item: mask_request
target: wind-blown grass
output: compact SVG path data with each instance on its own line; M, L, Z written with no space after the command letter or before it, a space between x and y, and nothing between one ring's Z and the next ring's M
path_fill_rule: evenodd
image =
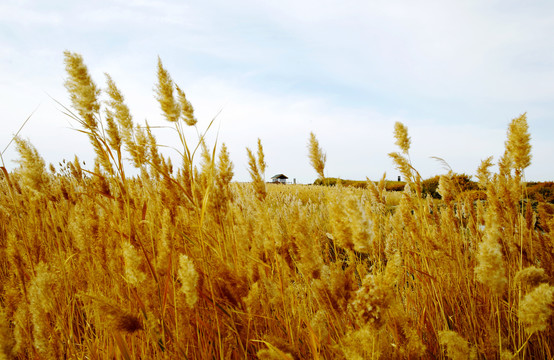
M510 124L505 153L498 173L490 173L491 158L485 160L479 170L479 182L487 196L462 191L448 174L439 180L440 200L422 196L421 178L408 159L410 139L403 124L395 127L401 152L390 155L408 180L403 192L387 192L385 178L364 188L309 186L282 186L263 183L265 164L261 141L256 155L248 150L253 184L232 183L233 169L226 146L210 148L201 132L197 139L186 138L183 126L198 126L191 105L159 61L157 97L181 144L181 165L177 167L160 151L150 127L135 124L114 81L108 76L108 103L100 104L97 91L80 56L67 52L68 85L76 118L97 153L95 166L87 170L77 158L51 171L29 141L16 138L20 166L14 171L0 173L0 359L118 358L275 359L553 358L554 341L552 318L554 266L554 216L540 202L534 209L525 196L524 170L531 158L525 114ZM128 157L141 175L130 177L124 168Z

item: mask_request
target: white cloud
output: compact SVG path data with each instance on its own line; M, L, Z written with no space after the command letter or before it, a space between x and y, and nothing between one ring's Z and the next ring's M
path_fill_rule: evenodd
M61 16L55 12L41 9L34 8L33 5L28 2L22 1L7 0L0 3L0 22L5 25L8 24L15 24L18 26L23 26L28 27L40 25L59 25L62 20Z
M427 177L442 170L429 156L442 156L456 171L472 173L482 158L502 153L506 126L512 118L527 110L534 145L534 163L526 174L533 179L554 179L548 157L554 150L549 134L553 133L554 59L554 6L549 2L534 2L523 7L516 2L369 1L301 1L261 2L250 0L235 2L212 0L201 2L117 0L85 3L10 1L0 4L0 72L1 148L34 107L42 104L24 132L49 161L72 157L74 152L92 154L80 138L67 128L67 121L45 93L67 103L63 82L63 49L82 53L98 85L104 86L104 72L110 73L126 97L138 123L147 118L152 125L163 123L153 96L156 58L159 54L175 80L186 91L204 126L222 106L220 140L228 143L239 180L247 180L245 146L254 147L259 136L266 149L269 176L280 171L305 183L316 178L307 161L306 142L310 131L314 131L328 154L327 175L359 179L380 177L385 170L392 179L397 174L386 154L394 149L392 133L394 121L400 120L408 126L413 139L412 162ZM169 131L158 130L160 143L175 142Z

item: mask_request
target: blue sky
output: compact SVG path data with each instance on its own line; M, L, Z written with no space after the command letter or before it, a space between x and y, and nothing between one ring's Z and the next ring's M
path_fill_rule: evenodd
M229 1L48 1L3 0L0 4L0 149L4 148L26 117L38 108L21 134L33 143L47 162L56 163L75 154L91 163L92 149L50 97L69 105L64 85L63 50L68 50L82 54L98 86L105 87L104 72L109 73L122 90L136 122L165 125L153 94L157 55L194 105L201 130L221 108L218 119L219 139L229 146L238 182L248 180L246 147L255 148L258 136L264 145L268 165L266 177L282 172L304 184L317 178L309 164L306 145L310 130L316 134L327 155L326 175L351 179L380 178L385 171L391 180L398 175L387 154L395 150L393 132L395 120L406 124L412 138L411 161L425 178L445 171L431 156L444 158L454 171L473 174L482 159L492 155L497 160L502 155L508 122L526 111L532 137L533 163L526 171L527 180L554 180L554 124L554 1L354 1L255 1L251 0ZM155 133L160 143L171 146L179 143L170 131L160 129ZM16 153L10 147L3 156L9 167L15 167Z

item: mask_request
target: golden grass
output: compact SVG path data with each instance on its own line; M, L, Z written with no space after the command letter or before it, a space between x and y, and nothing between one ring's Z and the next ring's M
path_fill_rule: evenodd
M327 359L504 358L552 359L554 344L552 318L554 266L554 218L551 212L533 209L525 197L522 175L530 157L526 124L520 116L510 130L508 144L499 174L490 174L488 158L480 170L480 180L488 196L486 201L458 191L448 176L440 178L442 200L421 197L421 179L408 159L409 141L406 127L396 126L402 153L390 155L408 179L404 192L386 192L384 179L378 184L369 181L366 188L263 184L265 162L260 141L257 156L249 150L253 184L232 184L233 170L226 147L210 150L202 134L195 142L186 137L183 125L196 126L192 108L180 90L174 99L172 81L159 62L157 96L180 141L182 165L174 168L169 158L160 153L150 128L134 125L116 84L108 77L107 117L101 121L96 88L78 54L66 53L69 79L67 83L76 114L98 155L94 168L85 169L77 158L52 173L29 142L16 138L20 166L16 171L0 173L0 359L30 358L151 359L247 359ZM123 159L130 158L140 175L128 178Z

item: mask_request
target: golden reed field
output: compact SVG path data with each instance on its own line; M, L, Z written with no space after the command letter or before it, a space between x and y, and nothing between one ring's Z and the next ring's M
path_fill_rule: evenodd
M531 164L531 146L525 114L509 123L504 155L498 162L498 173L491 173L492 157L483 161L476 174L480 190L463 191L452 172L440 177L437 200L422 193L422 179L409 161L410 138L406 127L397 122L394 132L399 151L389 155L407 182L402 192L387 191L385 177L379 182L368 181L365 188L265 184L263 146L248 152L252 183L233 183L233 167L225 144L207 144L201 131L194 137L184 135L197 127L192 106L159 60L155 93L168 124L179 137L180 164L176 166L162 153L148 124L138 126L132 119L122 94L110 76L101 95L80 55L66 51L67 87L72 105L65 112L77 122L95 150L96 162L87 168L78 158L49 168L30 142L15 136L19 167L10 173L3 164L0 176L0 359L492 359L554 359L553 301L554 297L554 212L551 204L529 200L523 170ZM308 141L309 161L323 182L325 156L313 133Z

